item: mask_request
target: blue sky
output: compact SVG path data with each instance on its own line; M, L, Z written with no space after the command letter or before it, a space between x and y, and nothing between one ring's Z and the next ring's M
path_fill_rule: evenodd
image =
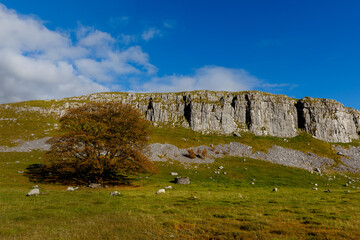
M122 1L110 0L96 1L0 0L0 39L0 102L64 97L102 91L120 91L161 92L201 89L239 91L244 90L258 90L300 98L307 96L336 99L345 105L359 109L360 67L360 2L356 1L210 1L167 0L161 1Z

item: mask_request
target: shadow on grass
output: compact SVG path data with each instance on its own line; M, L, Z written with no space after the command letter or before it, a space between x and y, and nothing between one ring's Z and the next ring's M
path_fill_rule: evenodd
M53 183L57 182L55 180L51 180L51 171L50 173L47 169L46 170L42 164L32 164L27 167L25 172L25 176L28 177L31 182L42 183Z
M26 169L24 173L26 177L28 177L31 182L40 183L49 183L53 184L56 183L65 184L70 184L83 185L87 186L92 183L97 183L96 180L92 180L86 181L76 177L75 175L67 174L62 174L50 169L46 167L42 164L30 164ZM108 179L104 181L100 184L104 186L107 185L115 186L124 185L134 185L132 184L135 180L135 176L126 176L119 174L108 175Z

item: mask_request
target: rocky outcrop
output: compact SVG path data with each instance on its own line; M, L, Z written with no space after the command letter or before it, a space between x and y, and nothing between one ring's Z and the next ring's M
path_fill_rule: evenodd
M278 146L273 146L267 153L259 151L254 152L250 146L235 142L231 142L230 144L221 144L212 147L204 146L192 147L196 153L200 149L202 152L205 148L207 151L207 157L204 159L197 157L194 159L187 157L187 149L180 149L173 145L169 144L159 144L161 143L150 144L147 154L152 161L163 161L174 160L186 163L212 163L215 158L221 158L225 156L234 156L247 157L255 159L259 159L282 165L305 169L311 171L315 168L324 169L328 168L334 165L334 160L316 155L311 153L306 153L299 151ZM356 167L352 168L348 167L346 171L358 172L360 168Z
M299 128L303 129L307 132L311 134L316 138L330 142L350 142L354 139L358 139L359 123L359 114L356 115L356 110L352 109L346 108L340 103L334 100L324 99L318 99L307 97L305 97L297 103L299 123Z
M360 137L360 111L344 107L341 103L327 99L318 99L306 97L299 100L282 95L276 95L255 91L233 92L193 91L191 92L167 93L101 93L65 99L46 101L46 107L22 106L20 110L38 111L42 113L51 113L60 116L66 113L67 108L75 107L90 101L103 102L116 101L132 105L140 110L148 120L152 121L154 125L164 125L188 127L194 130L204 133L239 134L244 131L248 131L256 135L261 136L293 137L299 134L299 129L311 134L316 138L330 142L349 142Z
M293 137L298 134L297 127L298 129L297 122L298 122L297 115L297 110L295 106L296 100L280 95L274 95L257 92L250 92L244 95L247 103L246 113L247 117L246 123L250 131L256 135L265 135L283 137ZM239 109L240 112L245 110L243 109Z

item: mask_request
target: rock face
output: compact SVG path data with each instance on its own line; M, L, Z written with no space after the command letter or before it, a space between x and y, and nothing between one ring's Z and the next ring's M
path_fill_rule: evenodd
M297 102L299 128L303 129L307 132L311 134L316 138L331 142L350 142L354 139L358 139L359 133L359 112L353 109L347 108L334 100L324 99L317 99L306 97Z
M101 101L116 100L130 104L144 112L146 118L155 124L178 125L191 128L191 129L205 133L212 133L231 134L243 131L249 131L257 135L266 136L293 137L298 134L296 100L283 95L274 95L255 91L234 93L234 92L193 91L193 92L169 93L159 94L94 94L89 96L89 100Z
M300 129L311 134L316 138L330 142L349 142L360 137L360 112L354 109L344 107L341 103L334 100L324 99L318 99L306 97L299 100L282 95L275 95L256 91L240 92L227 92L195 91L189 92L154 94L137 94L133 93L125 94L95 94L88 96L92 100L98 100L107 101L111 99L116 100L133 105L143 112L148 120L152 121L155 125L159 124L189 127L194 130L206 133L236 134L242 131L248 131L256 135L261 136L293 137L299 134Z
M239 132L247 131L259 136L293 137L299 134L299 129L311 134L316 138L330 142L349 142L360 137L360 111L344 107L341 103L327 99L318 99L306 97L300 100L290 98L284 95L275 95L267 93L254 91L238 92L216 92L203 90L199 91L172 93L100 93L66 99L54 100L47 108L41 107L22 107L31 111L38 111L42 113L51 113L60 116L66 113L67 108L75 107L89 101L103 102L116 101L131 105L143 112L145 117L156 125L184 126L203 133L234 134L239 136Z

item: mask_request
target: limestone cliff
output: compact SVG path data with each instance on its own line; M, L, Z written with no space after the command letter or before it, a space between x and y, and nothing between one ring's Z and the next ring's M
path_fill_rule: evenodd
M116 100L133 105L142 111L148 119L156 124L162 124L179 125L206 133L213 132L227 134L237 134L244 130L261 136L295 137L301 129L322 140L332 142L349 142L359 138L360 128L360 112L354 109L344 107L341 103L334 100L324 99L318 99L306 97L299 100L282 95L275 95L256 91L234 92L192 91L194 92L166 93L162 94L142 93L137 94L133 93L106 93L89 95L89 100L103 101Z
M260 136L295 137L302 130L307 132L319 139L330 142L349 142L360 137L360 111L344 107L341 103L327 99L317 99L308 97L298 100L282 95L276 95L255 91L233 92L193 91L191 92L167 93L100 93L60 100L46 109L40 108L33 108L37 111L60 114L64 114L67 108L77 106L85 102L92 101L102 102L115 101L130 104L143 112L145 117L157 125L166 125L187 127L204 133L239 134L243 131L248 131Z

